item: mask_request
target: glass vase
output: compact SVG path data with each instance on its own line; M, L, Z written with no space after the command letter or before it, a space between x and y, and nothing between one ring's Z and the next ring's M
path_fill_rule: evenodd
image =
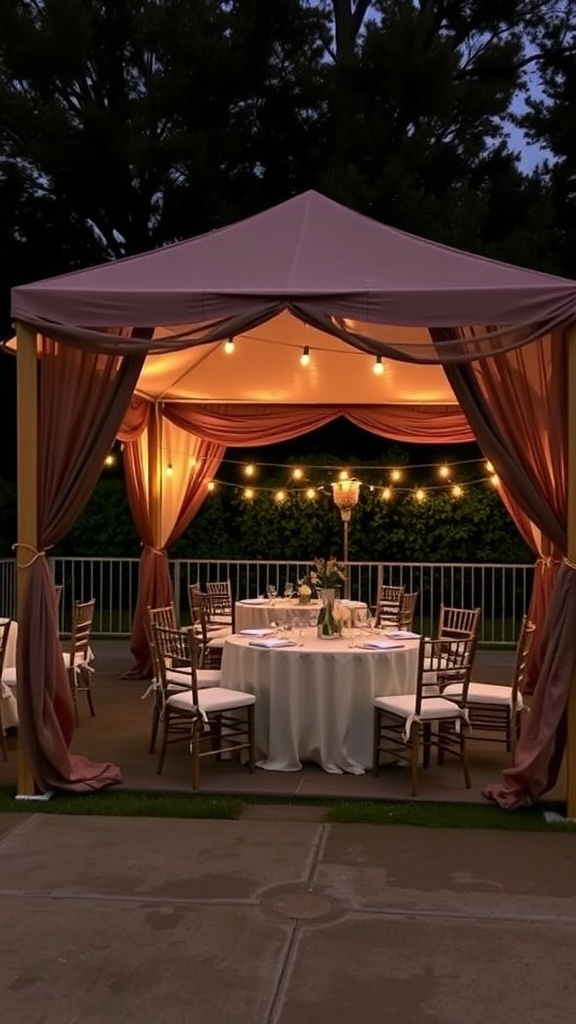
M336 619L334 614L335 598L335 593L334 589L320 589L319 594L322 606L319 612L317 623L317 633L319 638L335 636L340 635L341 629L341 623Z

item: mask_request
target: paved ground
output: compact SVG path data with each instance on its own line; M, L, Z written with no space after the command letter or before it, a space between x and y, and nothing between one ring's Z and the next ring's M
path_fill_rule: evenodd
M2 1024L285 1024L501 1024L562 1024L574 1021L576 997L576 835L470 831L324 824L316 807L252 807L239 822L0 814L0 1008Z

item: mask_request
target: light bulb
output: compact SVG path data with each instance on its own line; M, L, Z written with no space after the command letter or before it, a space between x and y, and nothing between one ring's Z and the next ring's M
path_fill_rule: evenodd
M303 475L303 472L301 468L297 467L293 469L292 475L293 479L298 480L302 479Z
M422 488L418 488L415 493L415 499L420 503L424 501L425 499L425 493L423 489Z
M347 470L343 470L338 473L338 478L340 481L344 481L349 478L349 474Z
M493 486L498 487L500 482L499 476L497 474L493 474L490 478L490 480Z
M286 498L286 494L283 490L279 490L275 495L275 500L279 503L280 503L284 502Z
M372 368L374 374L378 376L382 375L384 372L384 367L382 361L382 356L377 356L374 364Z
M441 467L440 465L438 472L440 477L444 479L446 479L449 475L450 471L448 466L446 465L442 465Z
M251 500L254 496L254 492L252 488L246 488L244 491L244 498L248 500Z
M104 462L105 466L110 467L114 465L116 460L114 455L110 452L105 458Z
M393 482L397 482L401 480L402 473L397 469L393 469L390 473L390 478Z
M307 367L310 362L309 345L304 345L302 353L300 359L300 363L302 367Z
M214 492L215 488L215 482L211 480L212 481L208 481L207 486L207 490L210 492Z
M453 497L457 498L462 496L463 492L462 486L458 485L454 485L451 492Z
M485 464L485 468L488 473L490 474L494 474L494 468L493 464L489 461L488 460Z
M224 352L227 354L232 354L235 350L235 344L233 338L229 338L225 343L224 348Z
M308 500L314 500L316 496L316 491L312 488L308 488L306 492L306 496Z
M249 464L245 466L244 471L245 475L249 477L253 477L255 473L255 467L253 464Z
M382 491L382 495L381 495L383 500L386 501L390 500L392 495L392 491L390 487L385 487Z

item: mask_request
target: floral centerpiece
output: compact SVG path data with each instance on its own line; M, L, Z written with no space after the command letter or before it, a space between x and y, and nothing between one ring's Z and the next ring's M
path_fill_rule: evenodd
M325 559L320 559L316 558L309 571L299 582L299 587L306 586L310 587L311 591L318 591L327 589L334 590L341 587L346 578L344 567L333 558Z

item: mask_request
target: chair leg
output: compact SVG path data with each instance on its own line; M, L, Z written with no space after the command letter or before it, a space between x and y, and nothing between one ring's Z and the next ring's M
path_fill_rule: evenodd
M154 753L155 749L158 732L160 717L160 712L157 703L155 703L152 712L151 730L149 748L149 753Z
M163 724L161 744L157 769L157 774L162 774L163 766L166 754L169 725L169 718L170 714L169 707L166 707L164 713L164 719Z
M247 711L247 723L249 739L249 757L248 764L250 773L254 775L255 767L255 749L254 716L254 705L249 705Z
M430 767L431 761L431 747L432 727L430 723L424 723L422 728L423 740L423 768L427 768ZM440 756L441 748L438 749L438 762L440 765Z
M6 740L4 732L1 716L0 717L0 749L2 756L2 761L6 762L8 759L8 752Z
M198 790L200 782L200 752L201 730L201 720L198 716L192 724L191 737L192 771L192 786L193 790Z
M379 763L379 742L381 726L381 712L379 708L374 708L373 733L373 773L374 777L378 777L380 764Z
M465 729L462 725L460 733L460 755L462 763L466 789L471 789L471 780L468 763L467 756L466 733Z
M420 747L420 728L418 723L414 723L411 728L410 735L411 755L411 774L412 796L417 796L417 783L419 759Z

